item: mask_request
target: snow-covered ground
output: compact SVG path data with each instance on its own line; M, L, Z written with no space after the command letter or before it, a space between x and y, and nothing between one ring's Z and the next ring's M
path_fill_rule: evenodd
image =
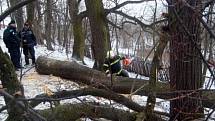
M32 69L26 68L28 69L23 69L22 73L26 73L25 74L22 79L21 82L23 84L26 98L34 98L36 95L49 92L49 90L54 91L52 92L63 90L76 89L80 88L78 84L72 82L61 78L50 75L39 75L35 70L35 68L30 68ZM40 56L41 55L56 59L63 60L71 61L71 54L66 55L64 51L57 51L61 49L56 48L55 47L56 51L49 51L43 46L39 46L35 47L36 57ZM162 100L158 100L158 106L155 108L160 111L166 111L169 107L169 103ZM101 98L97 98L90 96L85 96L80 98L81 99L82 99L105 103L109 103L109 101ZM145 105L146 101L147 98L143 96L132 96L132 99L142 105ZM46 108L49 108L49 103L43 103L36 107L36 109ZM4 44L2 38L0 41L0 45L3 51L7 53L7 49ZM85 58L86 65L87 63L89 67L92 67L93 61L87 58ZM4 120L7 116L6 112L4 112L0 114L0 120ZM2 97L0 99L0 107L4 105L4 101ZM79 100L75 99L71 99L70 102L74 103L75 102L79 102ZM24 66L24 56L22 53L22 63ZM126 109L126 108L120 105L115 105L120 108ZM130 76L134 77L137 75L131 73L130 72ZM3 30L0 30L0 35L2 35ZM18 78L21 72L17 72ZM66 102L69 102L68 101L67 99ZM141 78L143 77L138 77ZM65 102L65 101L61 101L64 102Z
M25 74L22 79L21 82L23 84L26 98L34 98L36 95L44 93L49 93L51 89L51 91L56 92L54 91L67 90L76 89L80 88L79 85L73 82L57 77L50 75L39 75L35 70L35 68L33 68L29 70L27 69L22 70ZM41 56L39 55L48 56L46 57L62 60L71 61L71 54L66 54L63 50L56 47L55 48L56 51L49 51L43 46L37 46L36 48L35 46L36 53L36 57ZM156 107L155 109L159 111L169 112L169 101L161 100L162 99L157 99ZM104 104L110 103L110 101L102 98L98 98L91 96L86 96L78 98L80 99L87 100L97 102L106 103ZM147 97L143 96L134 95L130 98L135 102L136 102L141 105L145 105L146 103ZM42 103L36 107L36 109L47 108L49 108L49 103ZM85 62L87 63L89 67L92 67L93 61L87 58L85 58ZM4 112L0 114L0 120L4 120L8 116L7 115L5 111ZM0 39L0 45L3 50L3 51L7 52L7 50L4 44L2 39ZM76 99L72 99L70 100L66 100L61 102L68 102L72 103L79 102L81 101ZM128 109L121 105L117 104L114 103L114 107L117 107L122 109L129 110ZM0 97L0 107L4 105L4 101L2 97ZM130 73L129 72L130 77L136 77L136 74ZM0 30L0 35L2 35L3 30ZM22 60L24 60L24 56L22 53ZM20 72L17 72L17 73L19 77ZM137 77L140 78L146 78L144 77ZM22 61L22 62L24 66L24 62ZM213 85L212 83L213 87L214 89L214 83Z

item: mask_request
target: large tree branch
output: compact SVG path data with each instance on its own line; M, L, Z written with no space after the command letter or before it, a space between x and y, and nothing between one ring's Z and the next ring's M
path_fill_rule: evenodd
M115 13L120 15L124 17L134 21L138 24L143 28L152 27L149 25L145 24L141 21L135 17L130 16L125 13L121 11L112 11L112 13Z
M136 113L133 113L122 110L105 105L93 103L89 103L85 104L86 103L81 103L79 104L70 104L60 105L52 109L47 109L39 111L43 116L48 118L52 117L54 119L58 121L75 121L78 119L86 117L91 118L103 118L114 121L135 121L136 119Z
M11 13L20 8L36 0L26 0L21 2L20 2L14 6L9 8L10 9L8 9L3 13L0 15L0 22L4 19Z
M138 112L144 111L145 107L138 104L127 98L122 95L116 94L116 93L109 90L109 91L101 89L91 88L85 88L83 89L77 90L65 91L55 92L53 95L49 96L45 95L47 94L42 94L35 97L35 99L42 99L40 100L35 100L33 99L32 103L31 101L31 106L35 107L35 106L44 101L44 99L60 99L58 100L65 99L69 99L78 97L82 96L86 96L88 95L101 97L112 100L127 107L128 108ZM159 112L156 113L168 116L168 114Z
M40 121L46 121L46 119L39 114L33 110L29 108L26 108L25 104L22 102L16 100L18 99L13 97L13 96L1 89L0 92L1 96L2 94L3 96L8 98L9 100L10 98L10 102L13 102L19 106L20 109L21 107L21 109L26 111L26 115L30 116L30 117L34 119L31 121L37 121L35 120ZM18 108L16 108L16 110L18 110ZM15 108L14 107L13 111L15 109ZM27 114L28 111L29 114Z
M67 91L63 91L57 92L50 96L48 96L45 94L43 94L36 96L35 101L33 98L33 101L31 103L33 107L37 105L42 102L44 102L44 99L52 100L57 99L61 100L64 99L70 99L82 96L88 96L86 95L97 96L102 97L107 99L112 100L127 107L128 108L133 110L137 112L142 112L145 108L145 107L138 104L127 98L122 95L116 94L116 93L109 90L110 91L102 90L104 89L88 88L84 88L86 89L75 90ZM167 113L159 112L160 111L155 111L156 114L162 115L169 116ZM40 99L42 100L37 100Z

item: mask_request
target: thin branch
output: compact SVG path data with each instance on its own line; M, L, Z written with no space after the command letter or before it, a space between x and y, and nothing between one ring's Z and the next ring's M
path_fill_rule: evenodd
M119 4L112 8L107 10L106 13L107 14L108 14L126 5L131 4L144 3L142 2L155 1L153 0L141 0L139 1L126 1L120 4Z
M93 96L97 96L112 100L129 108L130 109L131 109L138 112L142 112L145 108L145 107L138 104L125 97L114 92L109 90L108 91L103 89L89 88L83 88L85 89L76 90L66 91L62 91L54 93L53 95L48 98L61 99L71 99L73 97L85 96L89 95ZM170 116L166 113L155 111L158 114L164 115L166 116ZM41 95L35 96L38 97L43 98L41 97L47 98L47 96L43 94ZM37 102L38 105L41 102ZM33 104L33 101L30 103Z
M107 19L106 19L109 24L116 28L121 29L123 28L119 26L118 26L114 23L111 21Z
M112 13L115 13L125 17L136 22L137 23L143 28L152 27L149 25L145 24L141 21L135 17L130 16L127 14L121 11L112 11Z
M8 106L6 105L0 108L0 113L8 108Z

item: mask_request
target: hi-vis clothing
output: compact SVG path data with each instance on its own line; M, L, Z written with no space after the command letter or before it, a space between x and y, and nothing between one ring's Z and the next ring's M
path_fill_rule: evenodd
M124 70L121 68L121 65L120 60L122 60L122 57L121 57L117 55L112 58L105 58L105 61L103 65L104 70L106 74L110 74L108 73L112 74L116 74L118 76L123 76L128 77L128 73Z
M125 58L124 60L123 58L123 65L125 66L129 66L131 64L131 60L129 58Z

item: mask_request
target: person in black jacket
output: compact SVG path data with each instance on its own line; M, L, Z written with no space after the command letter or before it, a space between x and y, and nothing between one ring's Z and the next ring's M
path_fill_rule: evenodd
M10 54L11 60L16 70L20 69L21 67L20 60L21 56L20 49L20 39L18 37L16 28L16 24L14 20L10 20L12 21L8 24L8 26L4 31L3 36L3 40L6 46L7 47Z
M124 58L120 56L115 54L112 50L111 50L107 52L107 57L106 55L105 61L103 65L104 70L107 75L110 76L110 74L115 74L117 76L129 77L129 76L128 72L123 69L122 69L121 65L120 60L123 60Z
M36 64L35 63L35 53L34 46L36 46L36 38L28 23L29 22L25 22L24 27L20 32L21 40L22 40L23 52L25 56L25 66L29 65L29 54L30 54L32 61L32 65Z

